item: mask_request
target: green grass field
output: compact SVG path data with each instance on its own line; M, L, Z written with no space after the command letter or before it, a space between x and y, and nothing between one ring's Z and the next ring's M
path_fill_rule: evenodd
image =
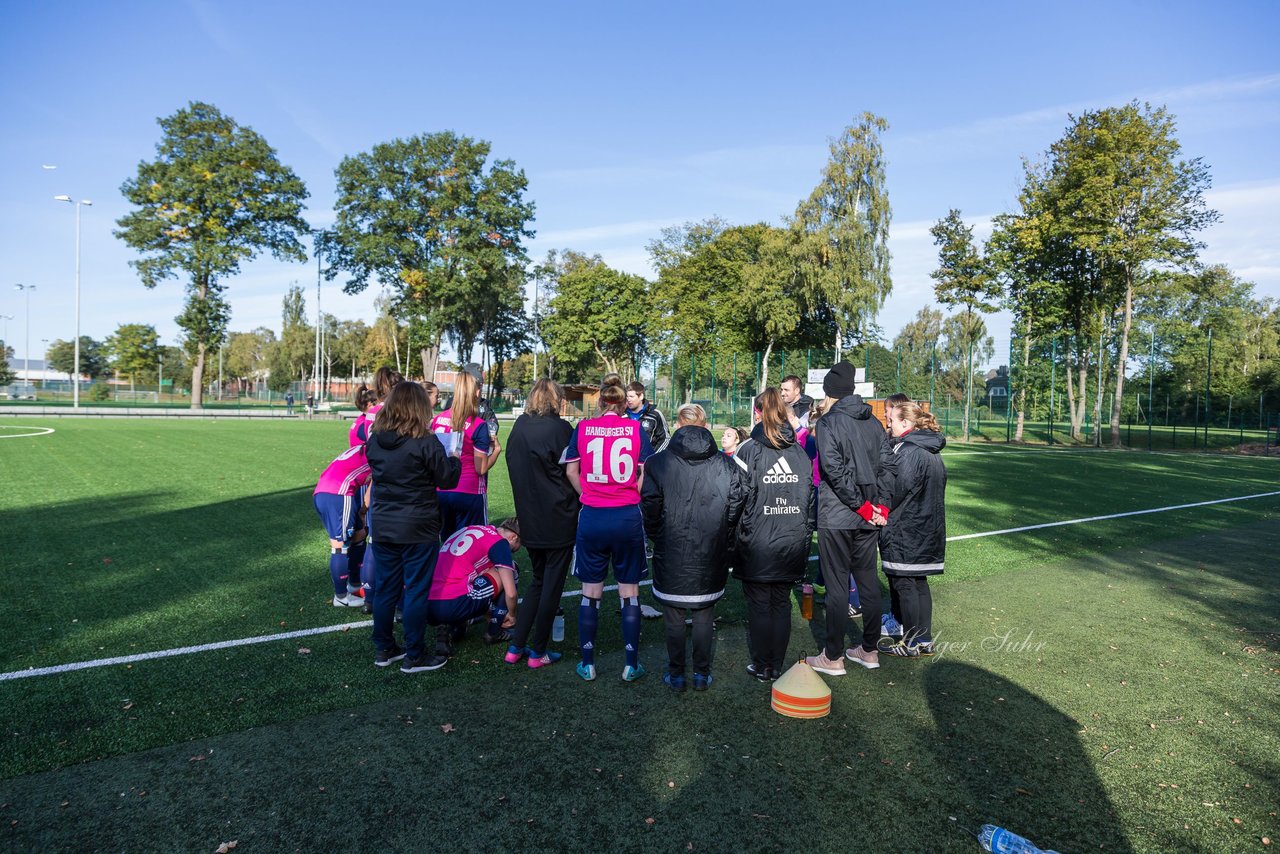
M210 850L232 839L249 851L422 847L498 849L771 850L977 851L969 830L993 821L1060 851L1265 850L1262 838L1280 838L1280 607L1273 592L1280 541L1280 495L1263 498L952 542L935 594L939 655L929 660L885 660L881 670L832 679L833 713L819 722L783 719L769 709L767 688L748 678L741 592L732 580L719 619L714 687L705 694L670 695L661 684L661 624L646 622L642 654L651 676L625 685L616 613L606 608L600 635L600 680L583 684L565 664L537 672L503 666L498 652L471 638L443 671L413 676L374 669L367 628L0 683L0 834L10 849ZM0 440L0 513L6 534L0 565L14 584L0 606L0 673L360 621L330 606L326 546L309 497L319 471L345 444L346 426L332 423L23 420L0 423L0 436L26 425L53 427L51 435ZM954 446L949 451L948 531L952 536L1280 491L1280 459ZM491 480L490 515L512 510L502 465ZM796 609L791 654L812 653L818 645ZM564 652L575 650L572 607Z

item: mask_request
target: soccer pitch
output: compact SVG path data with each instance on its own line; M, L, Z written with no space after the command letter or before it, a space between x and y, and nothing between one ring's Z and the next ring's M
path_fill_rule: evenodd
M80 848L211 850L232 839L249 851L437 847L644 850L978 850L969 830L998 823L1056 850L1254 850L1280 835L1280 610L1274 592L1280 537L1280 459L952 446L948 450L948 571L934 586L939 655L929 660L882 659L881 670L832 679L833 715L815 722L782 719L768 708L768 689L747 677L741 590L733 580L720 607L714 685L706 694L671 695L659 681L664 659L660 622L646 623L641 656L650 676L624 685L617 613L604 608L597 683L575 677L573 607L567 608L566 662L542 671L507 666L473 634L443 671L411 676L372 667L372 651L363 617L331 607L324 538L310 500L320 469L345 446L346 427L338 423L33 419L1 425L0 503L6 536L0 566L13 582L0 610L0 733L0 832L13 850ZM327 627L322 634L15 679L21 671ZM490 516L513 510L503 464L491 475ZM796 609L790 655L813 653L818 645Z

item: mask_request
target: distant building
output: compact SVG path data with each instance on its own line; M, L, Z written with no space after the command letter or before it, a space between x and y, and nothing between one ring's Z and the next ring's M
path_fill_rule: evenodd
M985 376L985 403L989 408L1003 410L1007 409L1010 392L1010 385L1009 370L1007 366L999 366L998 368L988 371Z

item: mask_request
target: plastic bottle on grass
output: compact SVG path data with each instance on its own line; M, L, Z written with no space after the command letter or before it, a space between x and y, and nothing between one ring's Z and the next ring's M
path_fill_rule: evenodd
M561 643L564 639L565 629L565 620L563 608L559 608L553 621L552 634L552 641Z
M994 854L1057 854L1057 852L1041 849L1029 840L1006 829L989 824L985 824L979 829L978 840L983 849Z
M814 590L812 584L806 583L802 585L802 592L800 606L801 617L805 620L810 622L813 618Z

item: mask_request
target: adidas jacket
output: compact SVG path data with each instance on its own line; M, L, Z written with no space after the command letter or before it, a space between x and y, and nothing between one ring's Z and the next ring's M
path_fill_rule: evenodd
M676 607L698 609L712 605L723 595L728 572L731 540L746 497L735 464L719 450L709 430L696 426L685 426L676 430L665 449L650 457L645 466L641 505L647 535L653 540L653 594L662 604Z
M885 575L918 576L941 574L944 568L946 533L944 498L947 474L939 453L947 442L941 434L917 429L891 441L893 459L892 474L886 481L890 513L887 525L880 530L879 545Z
M739 580L763 583L797 583L804 577L809 554L812 532L812 503L814 499L811 478L811 459L797 443L789 426L783 425L782 443L776 447L770 444L761 426L756 424L749 440L741 445L733 459L745 483L745 504L737 532L734 574Z

